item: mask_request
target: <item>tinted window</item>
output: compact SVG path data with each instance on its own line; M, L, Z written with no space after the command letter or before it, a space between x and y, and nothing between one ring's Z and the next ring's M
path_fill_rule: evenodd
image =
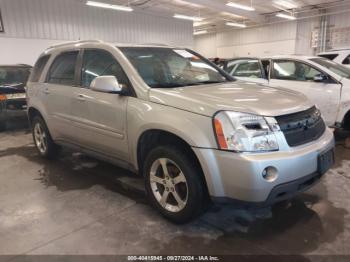
M47 55L39 58L34 67L32 73L30 77L30 81L33 82L37 82L39 79L45 66L48 61L48 60L50 57L51 56Z
M92 81L98 76L111 75L115 76L120 84L128 86L128 79L121 66L111 54L106 51L100 50L85 50L83 58L82 77L81 75L82 81L82 86L89 87Z
M78 55L78 51L71 51L73 52L68 52L58 55L52 64L50 68L48 77L47 81L50 83L60 84L65 85L74 85L75 83L75 68Z
M350 69L342 65L330 60L322 58L312 58L310 60L324 67L341 77L344 77L350 79Z
M322 54L317 56L321 57L326 58L330 60L334 60L337 56L338 58L338 54Z
M28 79L30 73L30 69L28 68L5 67L4 67L0 67L0 85L2 86L18 84L23 84L25 85Z
M125 47L120 49L133 65L146 84L153 88L169 88L185 86L227 82L227 81L233 81L227 77L220 71L214 67L209 62L193 52L185 49L162 48L154 47Z
M245 60L247 61L243 61L234 66L234 65L228 68L228 71L231 75L239 77L259 78L261 78L262 77L259 62L258 60Z
M306 64L296 61L281 60L279 61L274 61L273 66L273 74L272 78L277 79L284 80L305 81L313 81L314 77L321 74L321 72Z
M349 65L350 63L350 55L349 55L343 60L342 64L344 64Z

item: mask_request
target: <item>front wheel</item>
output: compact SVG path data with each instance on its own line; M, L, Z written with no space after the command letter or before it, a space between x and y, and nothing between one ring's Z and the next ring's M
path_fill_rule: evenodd
M168 219L176 223L184 223L189 221L201 214L205 206L205 188L201 176L201 169L195 165L186 151L169 146L161 146L152 150L148 155L146 159L144 171L145 179L145 184L148 197L153 206L157 209Z
M46 125L44 121L41 117L37 116L33 118L32 125L32 132L34 143L38 151L41 156L49 159L53 158L58 154L59 148L53 141Z

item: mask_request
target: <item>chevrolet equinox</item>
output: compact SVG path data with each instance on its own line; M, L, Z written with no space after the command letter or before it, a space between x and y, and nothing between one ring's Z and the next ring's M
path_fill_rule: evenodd
M300 93L238 81L198 54L188 49L158 45L115 45L97 41L80 41L50 47L39 57L29 79L27 92L28 114L32 129L34 141L40 155L47 158L54 158L61 146L67 146L102 160L108 161L143 175L148 198L153 206L167 218L176 223L184 223L201 214L210 200L240 203L259 206L269 205L290 198L314 185L334 162L334 144L333 133L326 127L319 110Z

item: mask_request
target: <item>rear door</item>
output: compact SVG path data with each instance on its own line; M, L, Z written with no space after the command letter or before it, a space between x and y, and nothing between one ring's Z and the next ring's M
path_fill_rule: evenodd
M122 68L114 56L105 50L97 49L85 49L83 53L80 74L80 82L79 87L74 88L72 107L73 124L76 131L76 135L75 140L80 142L84 146L104 154L111 155L121 160L128 160L128 147L126 133L126 119L128 96L109 93L96 92L90 89L91 82L98 76L111 75L115 76L120 84L126 87L131 87L128 79Z
M313 102L320 109L326 122L330 126L335 124L340 99L341 85L335 81L329 76L323 72L309 64L298 60L286 59L276 59L272 61L269 86L280 87L289 89L300 92L306 95L312 103ZM321 82L316 82L314 79L315 76L319 76L321 75L327 75L328 80Z
M265 74L264 73L262 65L258 59L251 59L247 58L249 59L240 59L229 61L227 65L226 71L231 75L238 79L245 81L249 81L257 83L263 83L267 85L268 81Z
M44 97L43 101L47 110L48 120L50 128L55 135L57 139L72 140L71 119L71 112L72 88L76 85L77 61L79 53L79 50L73 50L61 53L56 56L50 67L46 77L46 80L41 89L41 91Z

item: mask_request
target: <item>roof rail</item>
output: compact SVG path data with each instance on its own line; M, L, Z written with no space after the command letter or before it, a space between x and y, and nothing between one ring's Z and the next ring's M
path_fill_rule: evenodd
M103 41L101 40L80 40L76 41L71 41L58 44L54 45L51 46L46 49L48 49L60 47L62 47L74 44L89 43L93 42L94 43L103 43Z

